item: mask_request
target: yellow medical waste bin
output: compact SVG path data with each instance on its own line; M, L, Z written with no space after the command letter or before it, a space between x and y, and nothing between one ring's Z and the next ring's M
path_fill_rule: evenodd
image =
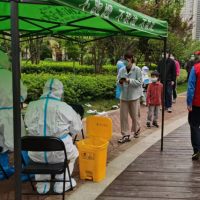
M86 122L86 126L87 134L89 138L84 139L78 142L77 145L79 152L79 161L80 179L86 180L84 179L92 180L95 182L99 182L105 178L106 172L107 152L107 148L109 144L108 139L109 141L112 137L112 121L110 118L98 116L91 116L87 118Z

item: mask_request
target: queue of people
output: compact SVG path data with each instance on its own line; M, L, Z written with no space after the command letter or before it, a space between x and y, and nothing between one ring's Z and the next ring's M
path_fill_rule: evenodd
M123 56L123 62L124 66L118 71L117 82L117 86L121 88L121 93L119 97L120 101L120 116L121 130L122 138L117 142L122 143L130 141L130 133L133 132L135 138L139 138L140 128L140 99L142 96L143 105L148 106L147 121L146 127L151 129L151 122L154 127L159 128L158 121L160 111L162 104L163 92L164 72L163 70L164 62L166 62L166 75L165 86L166 84L165 93L165 109L170 113L172 113L172 102L176 104L177 92L176 90L177 86L177 78L180 74L180 67L179 63L175 59L175 54L167 52L166 55L166 60L164 60L164 51L162 54L162 58L159 62L157 71L151 73L151 80L148 76L149 71L148 67L144 66L142 70L134 64L134 57L132 52L126 52ZM128 115L129 113L132 120L132 126L131 131L129 130L128 119ZM173 93L173 102L172 99L172 91Z
M187 64L186 69L186 70L188 74L187 78L187 82L189 79L190 73L192 69L195 64L200 63L200 51L195 52L197 53L193 54L192 53L189 61ZM198 60L195 60L195 55L198 55Z
M76 135L82 130L82 123L80 118L72 108L64 102L60 102L64 93L64 88L62 83L56 79L51 79L46 82L42 95L38 101L34 101L29 104L25 117L25 123L21 118L21 136L26 136L25 124L28 127L28 134L31 136L54 136L60 138L65 144L69 165L70 174L72 174L76 158L80 155L75 145L73 145L71 134ZM14 174L14 168L10 169L9 166L9 162L8 151L13 151L14 146L13 131L13 108L12 85L12 72L8 70L11 66L8 55L0 51L0 145L1 149L0 156L0 162L7 175L11 176L11 170ZM36 162L54 164L64 162L65 157L63 152L29 152L29 157ZM35 175L35 181L45 181L36 183L37 192L41 194L46 194L50 188L50 182L44 182L50 180L51 175ZM54 191L57 193L63 193L63 182L56 182L54 186ZM21 81L21 100L24 101L27 96L27 89ZM64 175L60 174L55 176L57 180L62 180ZM66 191L70 189L70 183L66 181L65 189ZM74 179L72 179L72 186L75 187L76 183ZM67 172L66 174L66 180L70 180ZM0 172L0 178L5 178Z
M163 65L164 67L164 62L166 62L166 69L165 86L165 108L170 114L172 111L172 93L173 87L175 84L177 75L175 62L170 56L169 52L166 52L166 60L164 60L164 51L162 54L163 59L160 60L158 64L158 68L157 71L159 72L162 85L164 82L164 70Z

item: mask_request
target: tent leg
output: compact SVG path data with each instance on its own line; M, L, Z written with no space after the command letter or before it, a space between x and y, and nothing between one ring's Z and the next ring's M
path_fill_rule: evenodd
M164 131L164 120L165 104L165 96L166 80L166 54L167 44L167 40L168 39L164 38L164 61L163 65L164 63L163 70L163 94L162 109L162 121L161 136L161 152L163 151L163 147Z
M13 128L14 132L14 155L15 175L15 200L21 200L22 198L21 183L21 119L20 98L20 66L19 37L19 32L18 11L18 2L17 0L13 0L11 1L10 2L11 24L11 36L12 56L12 70L13 90L13 116L14 124Z

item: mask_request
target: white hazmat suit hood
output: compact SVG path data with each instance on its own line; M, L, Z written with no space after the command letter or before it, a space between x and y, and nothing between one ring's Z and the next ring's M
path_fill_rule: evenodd
M13 130L13 99L12 80L12 72L8 70L11 66L11 62L9 61L9 57L4 53L0 50L0 144L3 148L3 152L14 149ZM26 99L27 95L27 89L23 84L21 81L21 100L22 102ZM21 136L25 136L25 128L23 120L21 120Z
M64 93L64 88L62 82L58 81L60 80L55 79L51 79L47 81L45 85L45 87L43 91L43 93L40 99L45 98L47 97L51 99L51 98L55 99L54 98L58 100L61 100L62 96Z
M142 84L143 82L142 86L143 96L142 94L143 98L142 96L143 104L144 105L146 105L146 92L147 94L145 80L149 80L148 74L149 72L149 68L145 66L142 68Z
M31 102L28 107L25 117L25 124L27 125L29 134L31 136L52 136L60 138L64 142L67 154L68 160L70 160L69 169L70 167L70 173L72 173L74 165L75 159L78 157L79 153L77 149L73 144L72 138L69 134L77 135L82 129L82 123L80 118L73 109L69 105L64 102L61 102L61 98L64 92L63 85L59 80L55 79L51 79L46 82L44 90L42 95L38 101ZM35 162L45 163L49 164L53 164L57 163L64 162L64 152L29 152L30 158ZM50 185L49 183L37 183L37 191L40 193L45 193L49 191ZM36 175L36 181L43 180L50 180L51 175ZM55 184L55 192L60 193L62 192L63 184L59 182ZM61 175L56 175L56 179L61 179L64 177ZM70 188L69 183L66 183L66 190ZM75 187L75 183L73 179L73 184ZM68 175L66 179L69 179ZM46 189L44 192L44 187Z

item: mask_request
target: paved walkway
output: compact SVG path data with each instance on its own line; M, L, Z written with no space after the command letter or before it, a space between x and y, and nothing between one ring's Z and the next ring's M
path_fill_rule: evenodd
M121 145L118 143L118 139L121 137L120 128L119 110L109 112L108 115L113 121L113 136L111 140L110 139L110 144L108 148L108 163L109 163L125 151L135 144L136 144L143 139L157 130L156 128L152 128L151 130L147 130L146 127L146 118L147 108L143 106L141 106L141 133L140 138L137 139L133 138L131 142ZM166 112L165 115L165 123L168 124L181 117L187 115L186 102L185 94L183 94L177 99L177 103L173 105L173 112L170 114ZM0 181L0 189L1 187L0 194L1 200L13 200L14 198L14 190L13 177L9 180ZM45 196L34 196L26 197L26 196L22 199L27 200L56 200L61 199L60 196L53 196L49 197ZM73 192L77 190L80 186L87 182L79 179L78 161L77 160L75 167L75 169L73 175L77 181L77 186L74 190ZM24 183L23 182L23 187L26 191L30 191L31 190L30 186L28 182ZM13 155L12 154L10 155L11 165L13 162ZM72 192L72 191L66 193L66 197L70 196ZM85 125L85 119L83 123L84 125L84 131L86 134ZM161 116L160 119L159 124L161 121Z
M200 181L200 161L194 161L190 158L193 153L190 140L190 134L189 127L188 123L175 130L165 137L164 141L164 152L160 152L160 141L153 145L135 160L124 172L120 174L104 192L96 199L99 200L149 200L160 199L164 200L175 199L188 199L188 200L200 198L200 191L199 187Z

